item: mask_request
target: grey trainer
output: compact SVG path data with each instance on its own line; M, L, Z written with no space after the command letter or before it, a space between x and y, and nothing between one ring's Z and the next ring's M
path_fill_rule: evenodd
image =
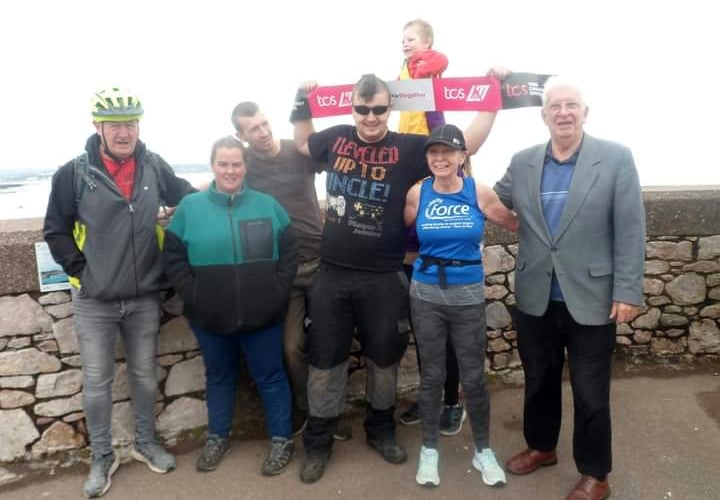
M221 438L215 435L209 435L200 455L196 462L196 470L203 472L207 472L215 470L219 465L222 459L230 450L230 443L229 438Z
M114 452L98 457L93 457L88 477L85 481L83 491L85 496L89 498L95 498L103 495L111 488L111 476L119 468L119 459Z
M293 440L280 437L273 437L271 440L271 446L269 454L262 465L262 474L268 476L280 474L285 468L295 454L295 446Z
M174 456L169 453L160 445L154 442L137 444L136 443L130 455L135 459L146 464L151 471L163 474L171 471L176 468L176 462Z

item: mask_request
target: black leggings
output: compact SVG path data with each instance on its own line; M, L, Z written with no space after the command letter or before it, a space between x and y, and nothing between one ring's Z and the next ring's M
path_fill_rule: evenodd
M459 401L459 372L457 358L449 336L448 335L446 350L446 377L444 389L444 405L456 405ZM404 269L409 281L411 280L413 266L405 264ZM421 373L422 369L419 352L416 345L416 354L419 373Z

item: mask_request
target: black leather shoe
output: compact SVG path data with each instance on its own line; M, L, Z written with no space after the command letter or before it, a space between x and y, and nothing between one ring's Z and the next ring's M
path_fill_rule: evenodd
M331 450L325 451L320 451L314 450L305 455L300 474L300 478L303 483L313 483L318 481L323 476L327 463L331 456Z
M385 461L394 464L401 464L407 461L407 454L404 448L397 443L394 437L374 438L369 436L365 439L368 445L378 451Z

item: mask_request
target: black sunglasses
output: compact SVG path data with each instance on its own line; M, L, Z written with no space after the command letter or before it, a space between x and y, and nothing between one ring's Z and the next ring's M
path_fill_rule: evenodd
M354 105L353 108L355 112L363 116L367 115L371 112L376 116L382 115L386 113L389 109L389 105L381 105L370 107L363 105Z

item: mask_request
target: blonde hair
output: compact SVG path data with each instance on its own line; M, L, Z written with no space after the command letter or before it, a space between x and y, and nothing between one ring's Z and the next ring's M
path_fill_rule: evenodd
M472 177L472 170L470 156L466 154L466 158L462 166L461 167L463 172L463 176L466 177Z
M410 27L416 27L424 40L429 42L429 46L431 49L434 41L434 34L433 29L429 22L422 19L415 19L408 22L404 25L403 30L404 30Z

